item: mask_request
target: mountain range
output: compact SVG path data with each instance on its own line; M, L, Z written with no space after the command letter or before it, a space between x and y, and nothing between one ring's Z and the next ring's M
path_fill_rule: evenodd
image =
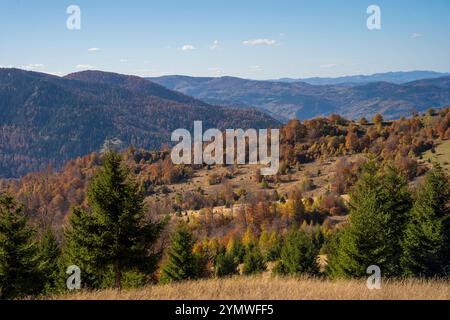
M226 106L241 107L253 107L262 110L282 122L292 118L307 119L315 117L337 113L351 119L363 117L369 118L380 112L386 119L396 119L418 112L422 112L431 107L438 108L450 104L450 76L422 79L400 84L380 81L356 85L314 85L304 82L262 81L244 79L232 77L194 77L174 75L147 79L169 88L197 98L209 103Z
M286 82L290 83L295 82L303 82L315 85L355 85L366 84L372 82L388 82L397 84L401 84L418 80L437 78L450 75L450 73L446 73L430 71L408 71L406 72L394 72L378 73L370 75L356 75L337 77L332 78L328 77L321 77L299 78L298 79L292 78L281 78L273 81Z
M99 150L106 140L122 141L124 146L132 145L139 148L154 149L170 143L171 132L178 128L192 129L194 120L202 120L204 128L212 127L221 129L230 128L264 128L277 127L281 124L258 110L225 108L209 104L138 77L95 71L80 72L61 77L40 73L15 69L0 69L0 177L18 177L28 172L45 169L50 164L58 169L65 161Z
M424 111L430 107L440 107L450 104L450 76L422 79L400 84L385 82L374 82L358 85L314 85L303 82L259 81L230 77L209 78L205 77L169 76L147 79L139 77L99 71L83 71L62 77L17 69L0 69L0 177L18 177L32 171L45 170L49 164L58 169L66 161L101 149L105 142L112 141L124 147L132 145L138 148L157 149L170 142L171 132L178 128L192 129L194 120L202 120L205 128L278 128L282 122L295 117L303 119L335 113L354 119L363 116L368 118L377 113L382 113L387 120Z

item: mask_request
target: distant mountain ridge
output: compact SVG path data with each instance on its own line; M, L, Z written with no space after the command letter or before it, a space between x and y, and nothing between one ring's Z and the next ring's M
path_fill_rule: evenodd
M394 72L378 73L370 75L356 75L336 77L321 77L299 78L298 79L292 78L282 78L271 81L278 81L291 83L294 82L304 82L315 85L355 85L366 84L372 82L388 82L396 84L401 84L418 80L438 78L446 76L450 76L450 73L446 73L431 71L408 71L404 72Z
M363 116L369 118L379 112L387 119L394 119L410 115L415 112L422 112L431 107L439 108L450 104L450 76L418 80L401 84L397 84L383 81L374 82L358 85L347 86L337 85L314 85L302 82L257 81L230 77L205 77L199 78L175 75L148 79L166 87L214 104L237 107L255 107L282 121L286 121L292 118L306 119L333 113L338 113L348 118L355 119Z
M124 147L132 145L139 148L154 149L170 143L171 132L178 128L192 129L194 120L202 120L205 128L212 127L221 129L232 128L266 128L277 127L281 124L258 110L224 108L211 105L202 101L168 89L138 77L95 71L86 71L62 77L16 69L0 69L0 177L18 177L28 172L45 169L50 163L57 168L68 160L99 150L107 139L117 139L123 142Z

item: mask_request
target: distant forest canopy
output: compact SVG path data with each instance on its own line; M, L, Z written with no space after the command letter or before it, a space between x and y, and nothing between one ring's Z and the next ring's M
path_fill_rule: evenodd
M217 206L228 206L245 201L256 201L265 198L279 201L283 196L276 193L276 184L285 179L289 179L291 173L301 171L303 164L330 159L337 159L334 170L335 174L328 186L328 194L318 206L325 216L343 214L346 210L339 195L349 193L358 176L362 161L350 162L339 157L360 154L378 158L381 162L393 162L410 181L424 174L429 168L420 160L423 153L428 151L433 152L437 144L450 139L450 108L439 110L430 110L424 115L387 122L379 115L370 120L363 118L356 122L347 120L338 115L334 115L302 121L292 120L281 127L280 166L278 175L262 178L255 168L255 177L262 186L262 193L247 197L244 184L239 190L233 190L225 180L236 178L238 183L239 176L234 177L232 168L224 177L217 175L212 167L209 184L223 183L218 194L204 194L203 191L180 193L178 201L164 200L168 191L167 186L173 184L189 184L194 175L202 166L173 165L168 150L152 151L131 147L122 153L122 157L147 196L154 195L160 196L160 201L150 203L150 208L156 214L176 213L185 210L195 210ZM19 179L0 179L0 190L13 194L19 202L24 203L26 211L36 223L52 224L57 231L64 224L72 207L86 205L86 190L96 170L101 163L101 155L95 152L88 155L69 160L60 171L49 168L38 173L30 173ZM308 189L308 185L302 182L301 188Z
M124 146L134 146L147 149L157 149L170 142L171 131L180 128L192 129L194 119L203 121L204 128L272 128L279 127L280 123L262 112L252 109L237 109L214 106L138 77L95 71L86 71L62 77L16 69L0 69L0 177L17 178L27 173L44 170L50 165L58 169L67 161L100 150L105 141L112 139L123 142Z

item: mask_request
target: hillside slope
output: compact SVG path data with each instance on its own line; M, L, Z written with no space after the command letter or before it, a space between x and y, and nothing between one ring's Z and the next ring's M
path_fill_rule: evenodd
M258 128L277 127L279 123L263 113L253 110L237 110L213 106L201 101L167 89L140 78L101 72L83 72L62 78L51 75L14 69L0 69L0 177L17 177L31 171L41 170L49 164L58 167L67 160L99 150L106 139L116 138L122 141L124 146L132 145L149 149L158 148L164 144L170 143L170 133L177 128L191 129L195 120L203 120L204 127L229 128Z

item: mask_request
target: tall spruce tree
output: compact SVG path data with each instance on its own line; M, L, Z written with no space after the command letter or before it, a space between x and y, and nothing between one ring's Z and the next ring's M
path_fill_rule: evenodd
M192 233L184 222L179 222L172 236L170 249L168 251L165 263L162 268L162 272L160 280L161 283L167 283L198 278L200 272L199 267L199 258L193 251L194 242Z
M38 268L38 260L37 247L33 237L35 233L33 229L27 224L27 219L22 206L18 205L12 196L6 195L0 195L0 299L8 299L32 295L39 293L42 286L41 279L41 275Z
M44 291L47 293L56 292L60 283L61 251L60 247L55 236L49 227L43 234L40 240L39 247L39 269L42 274L44 285Z
M75 209L72 214L69 225L65 232L67 244L67 263L78 265L87 276L92 285L99 285L101 281L99 274L110 268L112 269L114 276L114 288L121 289L123 272L133 269L149 274L156 269L156 260L155 255L151 253L152 246L158 238L166 221L156 222L149 221L146 216L147 211L144 202L144 195L118 153L111 150L105 153L102 166L97 172L88 189L87 195L89 210Z
M389 164L380 168L374 159L365 164L361 177L356 184L354 191L351 195L350 208L350 219L349 224L339 237L339 244L334 257L330 257L328 269L332 277L361 277L366 275L367 266L376 265L380 267L383 274L389 276L397 276L401 274L400 262L401 254L401 241L409 210L411 206L411 199L406 180L397 169Z
M437 164L433 169L427 173L424 183L418 188L411 214L410 220L406 228L403 241L403 255L401 260L401 264L404 270L405 276L422 276L426 277L443 276L450 270L450 210L449 206L450 202L450 185L449 180L442 168Z

